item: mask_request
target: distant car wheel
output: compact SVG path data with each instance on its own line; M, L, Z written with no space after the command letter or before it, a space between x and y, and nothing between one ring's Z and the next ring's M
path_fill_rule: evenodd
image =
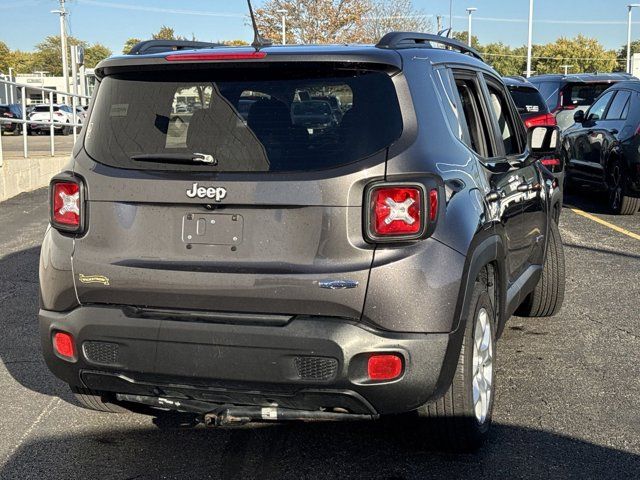
M479 449L486 439L491 425L495 385L495 372L494 367L497 318L486 285L478 281L475 286L471 302L471 309L466 321L463 343L454 378L449 389L442 398L421 407L416 412L425 425L425 432L432 432L437 435L436 440L448 449L461 452L470 452Z
M612 212L617 215L634 215L640 208L640 198L636 198L626 195L626 186L625 175L621 165L616 159L610 165L608 175L609 197L609 207Z
M556 222L550 222L549 234L550 236L547 248L547 253L541 277L533 292L527 296L525 300L516 311L516 315L527 317L546 317L553 316L559 312L563 304L565 289L565 262L563 246L558 226Z

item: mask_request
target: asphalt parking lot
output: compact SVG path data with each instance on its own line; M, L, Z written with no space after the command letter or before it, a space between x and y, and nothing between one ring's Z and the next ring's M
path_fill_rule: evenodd
M3 154L5 158L19 158L23 157L23 135L3 134L1 139L2 143ZM47 133L40 135L27 136L27 141L28 151L31 156L43 156L50 155L50 137ZM73 145L73 135L64 136L57 133L54 137L56 154L72 153Z
M457 456L417 446L420 434L411 432L411 425L392 423L364 424L307 424L252 426L228 429L182 429L167 420L130 414L116 415L95 413L79 408L65 386L50 374L41 359L36 320L38 304L37 273L39 246L47 221L46 190L39 190L0 204L0 373L0 479L51 478L149 479L164 478L369 478L392 479L461 478L640 479L640 217L610 217L597 202L570 196L560 222L567 260L567 290L564 308L557 318L532 320L512 317L498 348L498 385L493 434L489 444L477 454ZM606 221L618 230L594 220Z

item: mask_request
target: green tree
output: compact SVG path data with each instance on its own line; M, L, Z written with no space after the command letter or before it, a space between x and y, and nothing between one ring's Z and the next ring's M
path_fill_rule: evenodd
M519 49L514 49L509 46L500 42L488 44L480 48L486 62L490 64L497 72L504 76L515 75L521 75L526 67L526 58L521 57Z
M177 40L174 29L169 27L165 25L163 25L158 32L152 35L152 38L156 40Z
M99 43L96 43L85 48L85 68L94 68L98 63L112 55L112 51L105 46Z
M562 37L554 42L541 46L535 51L533 67L537 74L552 73L560 73L564 71L562 65L572 65L571 72L612 72L618 68L617 55L614 50L606 50L598 40L581 35L571 39Z
M618 71L626 71L627 51L627 44L624 44L618 52L617 56L618 66ZM636 40L631 42L631 55L638 53L640 53L640 40Z
M8 69L12 66L10 62L11 58L11 52L8 46L4 42L0 41L0 72L6 74L8 73Z
M468 45L468 32L464 31L455 31L451 33L451 38L452 38L461 42ZM472 48L479 50L481 47L478 37L476 35L472 35Z
M128 54L135 45L141 42L141 40L137 38L129 38L125 43L122 52L124 54Z
M246 46L250 44L244 40L236 39L237 40L232 40L220 41L216 42L223 45L232 46Z

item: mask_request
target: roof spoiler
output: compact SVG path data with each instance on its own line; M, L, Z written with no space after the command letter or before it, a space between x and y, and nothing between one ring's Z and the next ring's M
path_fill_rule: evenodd
M219 44L195 41L175 40L148 40L137 43L126 55L139 55L184 50L205 49L223 46Z
M457 40L433 34L405 32L392 32L385 35L378 43L375 47L389 49L416 48L422 47L433 48L432 43L441 44L456 50L462 53L468 54L484 62L484 60L481 54L475 49Z

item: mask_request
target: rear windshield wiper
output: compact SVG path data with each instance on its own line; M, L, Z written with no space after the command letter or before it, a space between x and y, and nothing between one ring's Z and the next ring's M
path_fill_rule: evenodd
M175 153L155 153L153 154L145 154L135 155L130 158L134 161L179 164L188 164L201 163L214 166L218 166L218 162L212 155L197 153L190 154L188 153L183 154Z

